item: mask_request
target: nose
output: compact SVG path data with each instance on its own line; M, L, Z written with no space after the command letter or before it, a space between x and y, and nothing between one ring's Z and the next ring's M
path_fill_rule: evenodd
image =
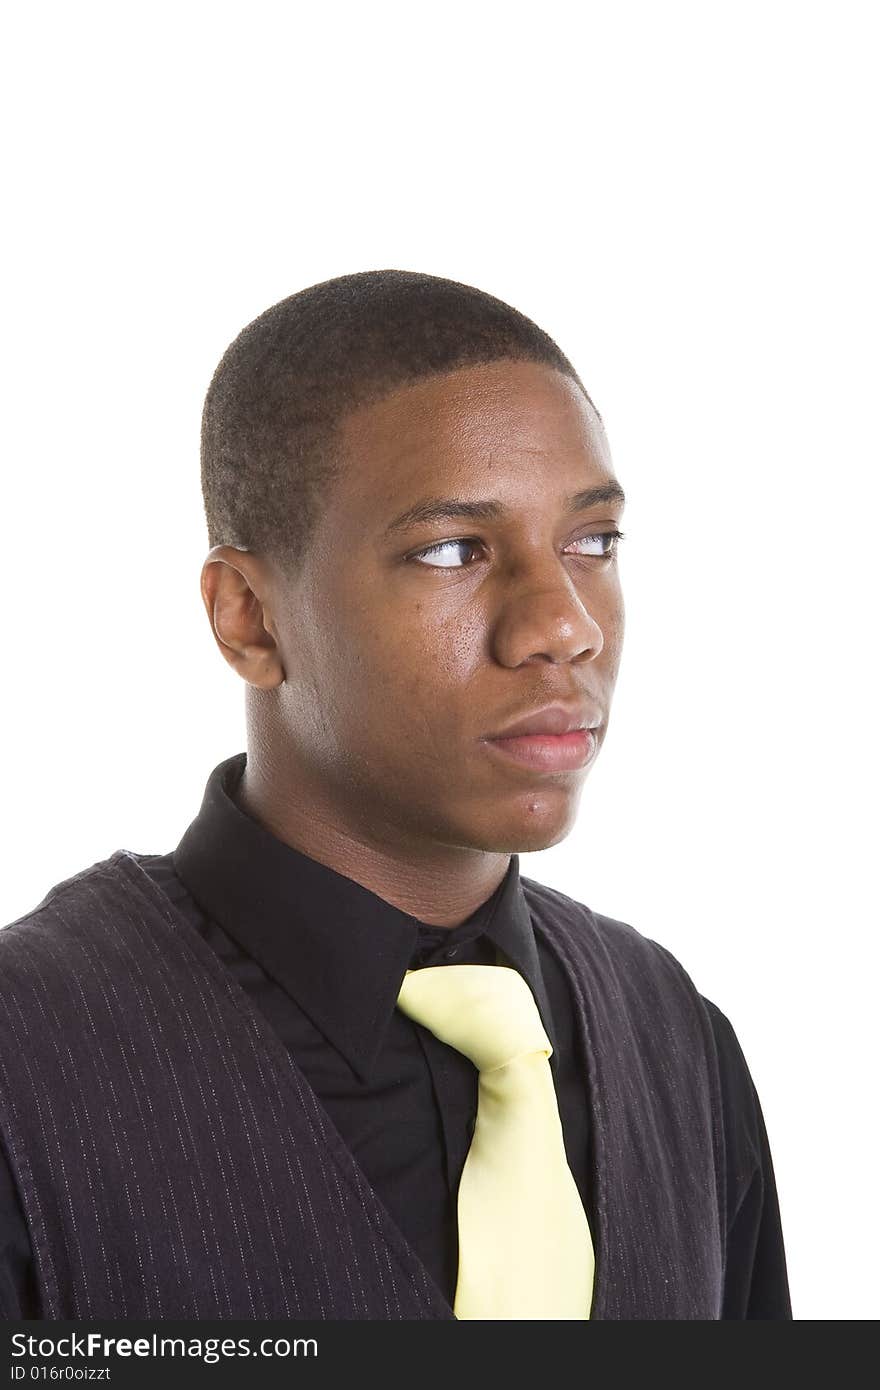
M495 659L502 665L513 668L530 661L542 660L555 664L566 662L592 660L601 652L604 642L603 630L564 570L552 581L546 575L523 586L514 594L509 594L496 622L493 635Z

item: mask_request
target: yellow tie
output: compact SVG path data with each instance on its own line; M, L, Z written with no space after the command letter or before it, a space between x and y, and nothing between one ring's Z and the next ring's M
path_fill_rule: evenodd
M549 1060L552 1050L531 991L522 974L507 966L462 965L423 968L406 973L397 1003L403 1012L472 1060L479 1073L477 1118L473 1137L461 1177L458 1198L459 1263L454 1312L459 1319L589 1319L594 1273L594 1251L584 1208L568 1165Z

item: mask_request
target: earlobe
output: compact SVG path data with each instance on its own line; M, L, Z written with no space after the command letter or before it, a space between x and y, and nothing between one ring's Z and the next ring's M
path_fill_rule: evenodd
M225 660L249 685L261 689L273 689L284 683L285 675L277 648L270 638L266 644L247 644L243 646L236 645L223 638L222 629L215 624L214 629L215 640Z
M279 656L277 647L272 642L271 647L246 647L238 661L232 662L240 675L248 684L261 689L274 689L283 683L285 675Z

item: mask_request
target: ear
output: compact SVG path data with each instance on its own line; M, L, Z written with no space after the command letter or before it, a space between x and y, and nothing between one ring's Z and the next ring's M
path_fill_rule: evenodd
M261 689L272 689L283 683L285 676L279 648L275 638L273 621L267 605L269 586L259 559L250 552L227 545L218 545L210 550L201 570L201 593L216 642L224 658L248 684Z

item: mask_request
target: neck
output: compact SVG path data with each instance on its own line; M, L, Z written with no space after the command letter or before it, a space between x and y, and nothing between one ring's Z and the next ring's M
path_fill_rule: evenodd
M234 797L240 808L282 842L355 881L394 906L428 924L452 928L464 922L495 890L508 871L511 855L438 843L417 844L411 837L397 841L385 833L380 842L328 801L326 795L309 786L309 778L290 759L278 760L249 750L245 771Z

